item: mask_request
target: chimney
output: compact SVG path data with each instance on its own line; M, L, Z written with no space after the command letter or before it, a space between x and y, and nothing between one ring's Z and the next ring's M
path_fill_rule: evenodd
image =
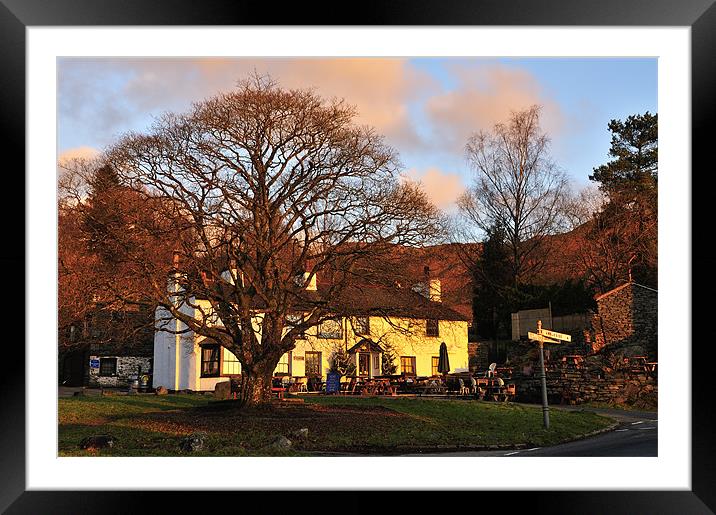
M436 302L441 302L441 283L440 279L431 279L430 267L426 265L423 270L424 280L423 282L417 283L412 287L412 290L420 294L431 301Z
M441 283L440 279L430 279L428 283L429 300L435 302L441 302Z

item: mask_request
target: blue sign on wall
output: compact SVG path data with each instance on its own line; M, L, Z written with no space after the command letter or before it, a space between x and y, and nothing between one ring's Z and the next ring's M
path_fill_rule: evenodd
M99 368L100 366L100 360L98 359L91 359L90 362L90 368Z

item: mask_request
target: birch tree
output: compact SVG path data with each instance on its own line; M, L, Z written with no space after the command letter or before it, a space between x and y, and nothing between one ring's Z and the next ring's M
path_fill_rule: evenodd
M539 125L540 107L534 106L526 110L513 113L508 122L496 124L491 131L481 131L471 136L466 146L466 156L475 174L473 183L459 199L458 203L463 219L486 235L496 226L504 232L506 242L509 248L512 286L528 281L539 271L546 257L540 247L544 237L557 231L563 227L563 215L567 182L565 174L555 164L550 155L548 138Z

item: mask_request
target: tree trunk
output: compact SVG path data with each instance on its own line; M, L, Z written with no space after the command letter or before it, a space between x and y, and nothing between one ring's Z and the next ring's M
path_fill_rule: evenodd
M252 369L246 367L242 367L241 381L237 399L240 403L240 407L249 406L255 406L271 402L271 393L273 368L257 366Z

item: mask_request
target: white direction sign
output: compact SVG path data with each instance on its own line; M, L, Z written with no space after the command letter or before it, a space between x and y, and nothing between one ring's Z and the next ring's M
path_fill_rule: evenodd
M571 336L567 334L560 333L544 329L538 329L538 332L542 335L553 339L571 342Z
M531 340L537 341L541 341L545 343L561 343L557 340L554 340L545 336L546 335L529 332L528 333L528 338Z

